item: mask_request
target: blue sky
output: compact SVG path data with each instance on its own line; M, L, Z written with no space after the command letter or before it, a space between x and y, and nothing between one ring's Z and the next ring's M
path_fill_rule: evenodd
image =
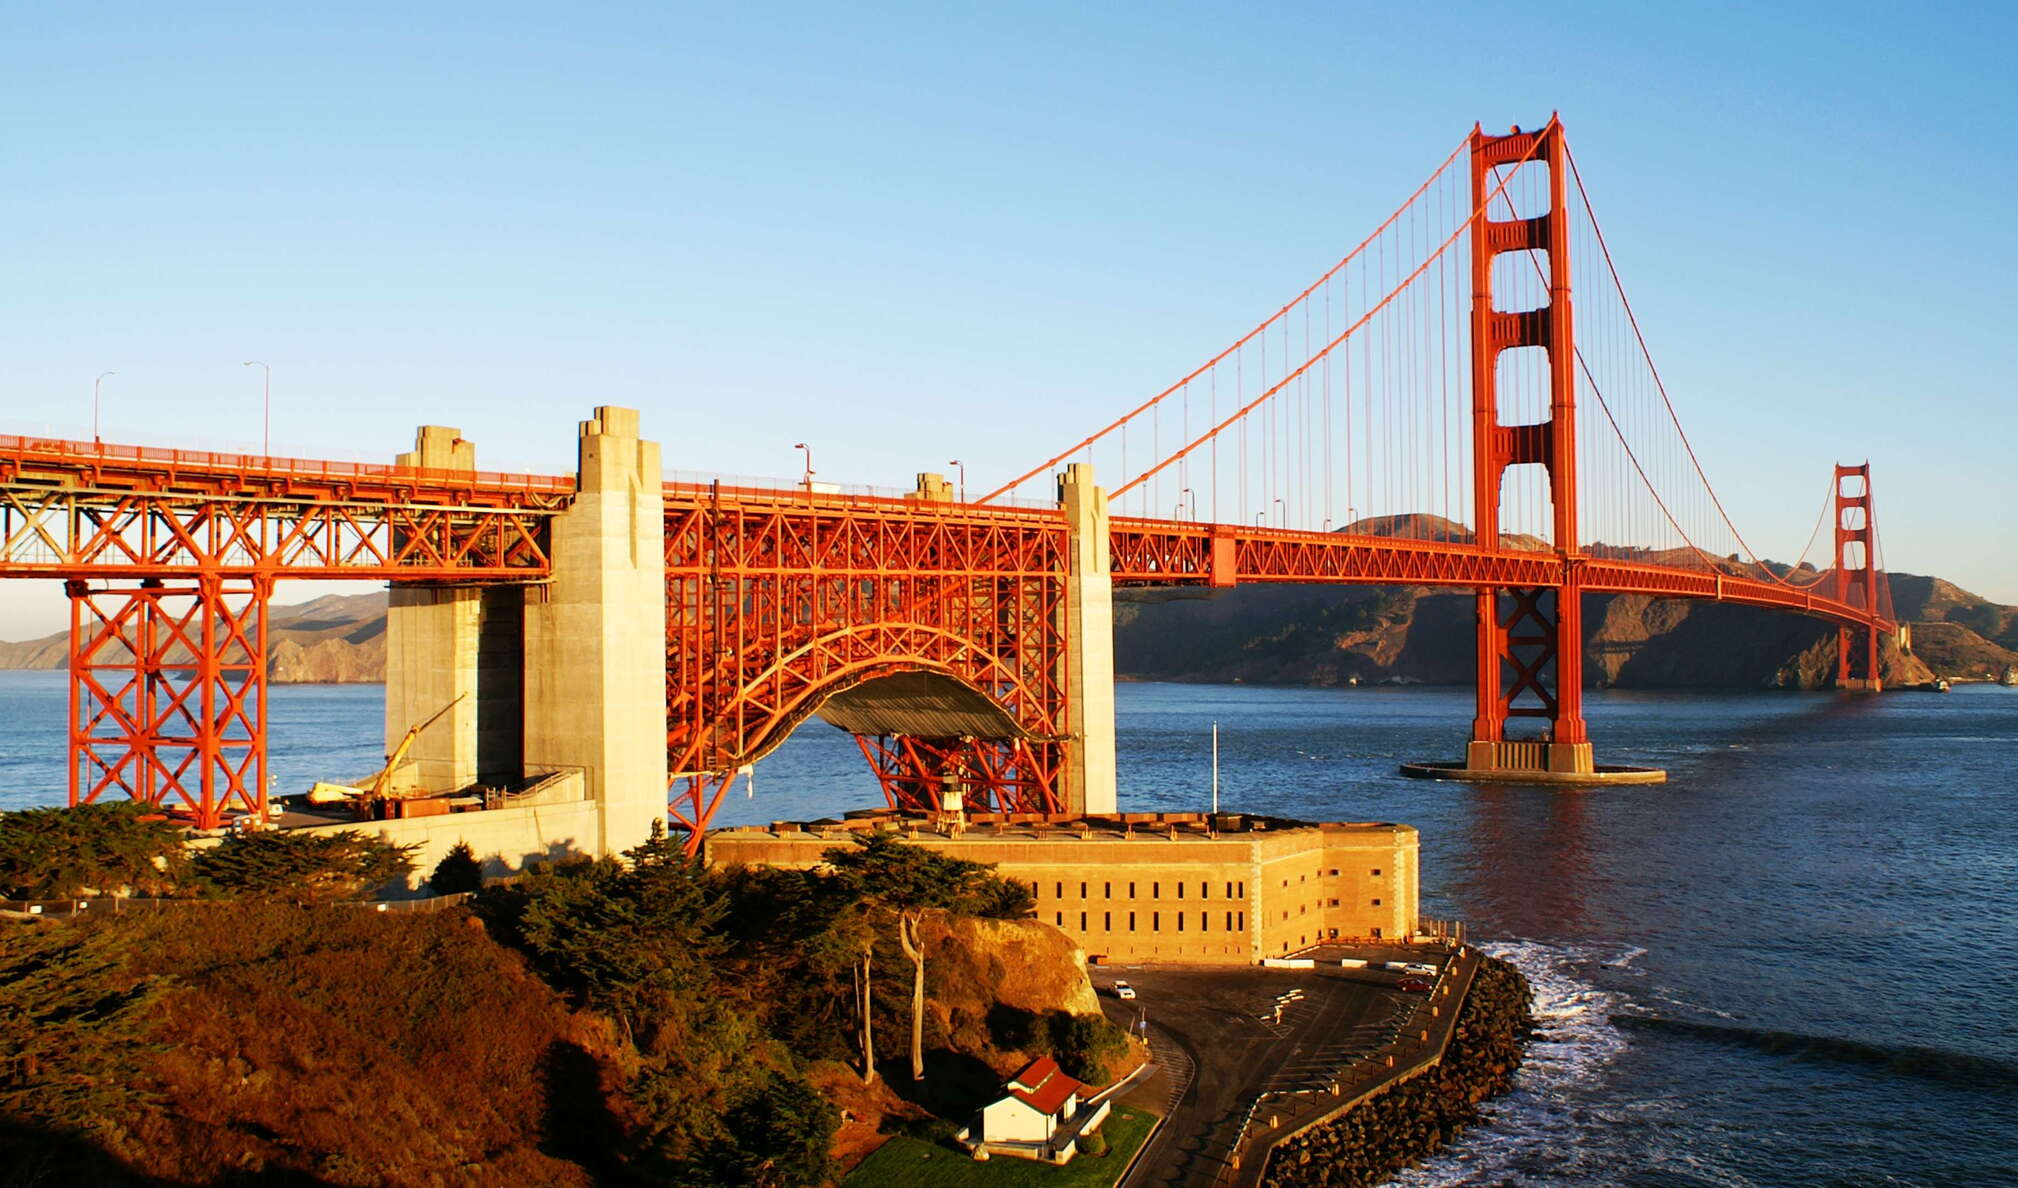
M353 3L273 6L12 4L0 16L0 208L8 243L0 305L0 430L89 435L91 378L104 370L107 438L230 449L259 444L258 357L274 364L276 452L386 459L421 420L463 427L487 467L566 468L576 421L598 402L640 406L671 467L763 475L796 474L795 441L812 441L823 479L897 485L958 455L976 484L1023 469L1214 354L1329 265L1439 162L1470 125L1536 124L1558 108L1684 422L1741 530L1770 556L1799 550L1832 461L1872 459L1887 562L2018 603L2010 462L2018 418L2001 352L2014 321L2012 8L1821 5L1554 5L1514 20L1504 5L702 6ZM0 590L0 638L50 631L65 621L60 597Z

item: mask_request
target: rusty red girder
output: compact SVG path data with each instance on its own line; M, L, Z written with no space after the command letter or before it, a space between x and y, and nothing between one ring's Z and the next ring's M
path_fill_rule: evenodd
M547 573L546 521L572 497L572 479L226 455L0 436L0 576L73 579L189 576L467 581L535 580Z
M673 778L690 781L676 808L691 829L704 829L719 797L720 776L763 758L834 693L882 676L924 670L950 676L990 697L1028 733L1034 769L1023 777L1051 790L1058 786L1066 711L1064 616L1066 532L1061 513L960 505L933 501L686 486L666 489L668 744Z

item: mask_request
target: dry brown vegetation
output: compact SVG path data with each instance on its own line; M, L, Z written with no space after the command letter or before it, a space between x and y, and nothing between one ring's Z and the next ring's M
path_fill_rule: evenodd
M7 1184L158 1181L208 1184L248 1173L283 1182L344 1184L591 1183L594 1176L573 1144L594 1133L579 1104L599 1101L614 1075L607 1029L577 1014L462 913L393 917L355 908L223 903L67 924L17 925L0 934L0 1050L0 1103L12 1125L0 1151Z

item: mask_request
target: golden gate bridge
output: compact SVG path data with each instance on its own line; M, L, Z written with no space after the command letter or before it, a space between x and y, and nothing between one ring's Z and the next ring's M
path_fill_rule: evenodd
M853 732L893 806L936 811L956 785L966 808L1007 814L1113 810L1111 588L1316 582L1468 587L1476 595L1476 709L1458 774L1571 782L1602 777L1583 716L1581 594L1620 593L1717 600L1803 613L1838 625L1838 686L1876 688L1881 638L1896 629L1875 536L1868 465L1835 466L1810 539L1788 564L1769 561L1738 532L1696 455L1630 302L1559 120L1536 130L1467 135L1387 219L1323 275L1225 350L1092 434L973 500L933 473L903 493L665 477L627 410L601 409L583 428L576 476L481 472L458 434L430 430L395 464L371 465L18 437L0 438L0 577L62 579L71 603L69 796L73 804L127 796L211 828L267 811L267 605L280 580L353 579L392 583L394 624L462 604L471 623L504 606L523 637L521 673L502 699L526 719L510 765L579 765L609 783L649 781L698 843L728 785L815 713ZM489 695L450 669L472 626L393 632L408 671L447 671L442 690ZM475 704L440 745L455 781L477 775ZM642 744L581 729L583 707L665 725ZM620 548L625 515L652 526L650 557ZM652 691L609 674L640 662L650 669ZM578 688L554 670L582 666L603 675ZM389 700L411 679L388 657ZM656 606L622 601L641 579ZM1825 564L1805 559L1826 538Z

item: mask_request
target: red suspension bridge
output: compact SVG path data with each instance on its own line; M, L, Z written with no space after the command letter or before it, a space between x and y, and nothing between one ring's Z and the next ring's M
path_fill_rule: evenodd
M951 787L969 810L1036 813L1113 808L1110 588L1288 581L1453 586L1477 591L1477 706L1462 767L1507 778L1580 778L1597 772L1582 712L1582 593L1713 599L1804 613L1839 626L1839 685L1876 687L1880 639L1895 628L1876 543L1868 466L1836 466L1811 541L1787 563L1769 562L1739 533L1698 461L1624 289L1559 121L1534 131L1468 135L1392 215L1315 282L1228 348L1100 430L970 503L934 474L907 492L848 492L813 484L664 481L631 413L609 408L584 425L576 477L481 473L469 445L445 430L393 465L378 466L0 437L0 577L63 579L72 602L70 799L128 796L213 826L266 809L266 607L278 580L377 579L394 584L394 644L408 640L407 670L451 669L459 635L397 629L444 605L521 632L520 672L504 691L467 679L471 707L438 744L451 783L478 776L475 721L485 697L524 715L517 767L581 766L609 784L653 780L697 836L731 782L815 713L854 732L893 805L937 810ZM658 768L615 761L623 740L580 743L568 707L638 707L639 686L618 690L623 625L659 619L610 592L634 576L663 587L663 706L646 706ZM610 546L626 515L646 518L664 545L642 558ZM587 693L560 689L552 656L605 674ZM414 680L389 657L389 699ZM1095 472L1121 478L1107 496L1091 483Z

